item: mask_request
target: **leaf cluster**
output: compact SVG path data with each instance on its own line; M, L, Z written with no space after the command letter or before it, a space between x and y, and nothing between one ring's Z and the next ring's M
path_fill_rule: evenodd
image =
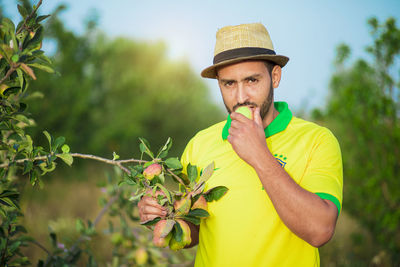
M393 265L400 264L399 252L400 222L400 170L400 81L398 65L400 61L400 30L396 25L395 19L391 18L381 23L374 17L368 21L373 39L372 44L366 48L373 60L359 59L351 64L345 63L350 54L350 48L345 45L339 45L336 66L336 71L332 77L330 87L331 93L325 111L314 111L315 117L329 127L336 135L340 143L343 156L344 174L344 209L348 211L371 233L375 250L382 251L391 258ZM370 260L365 265L372 264Z
M65 138L61 137L54 139L47 131L43 131L49 143L48 150L40 146L35 146L30 135L26 134L25 128L34 125L34 121L27 112L26 96L31 80L36 80L35 69L43 70L49 73L55 72L51 66L51 61L40 48L44 35L42 23L49 15L41 16L37 13L41 1L29 11L22 5L18 5L18 10L22 18L21 22L16 26L9 18L3 17L0 26L0 163L0 219L2 223L0 229L0 266L16 266L29 264L28 260L21 252L20 247L26 246L28 241L35 242L32 238L25 236L26 230L18 222L18 218L23 215L20 210L19 203L19 188L23 182L17 179L21 176L27 176L33 186L38 185L43 186L41 176L54 170L56 166L55 159L60 158L69 165L72 164L72 158L69 152L69 147L65 144Z

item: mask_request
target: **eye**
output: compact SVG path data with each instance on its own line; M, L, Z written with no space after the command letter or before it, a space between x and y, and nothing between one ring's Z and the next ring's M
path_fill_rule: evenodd
M258 81L256 78L250 77L246 80L250 83L254 83Z
M229 87L233 85L235 83L232 81L226 81L224 84L224 86Z

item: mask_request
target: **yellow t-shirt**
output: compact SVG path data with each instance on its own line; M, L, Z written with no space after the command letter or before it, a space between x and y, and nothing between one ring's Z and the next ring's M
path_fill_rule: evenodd
M198 247L195 264L196 267L251 266L320 266L319 254L317 249L295 235L283 224L262 185L254 169L240 158L236 154L227 140L230 118L226 121L216 124L198 133L188 144L182 156L182 162L184 166L189 163L203 169L214 160L215 170L212 176L207 182L205 190L220 185L228 187L229 191L220 200L209 203L209 217L201 221ZM342 198L342 165L340 149L337 140L328 129L292 116L287 104L283 102L275 102L275 107L280 113L275 119L265 130L267 145L274 156L290 176L303 188L335 203L340 213Z

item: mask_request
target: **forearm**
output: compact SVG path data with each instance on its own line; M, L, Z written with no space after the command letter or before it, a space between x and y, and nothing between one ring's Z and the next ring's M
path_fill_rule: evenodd
M299 186L279 164L269 151L267 150L262 158L260 156L253 166L275 208L281 219L291 231L304 240L312 245L317 247L321 246L330 240L334 232L337 215L337 208L332 202L322 199L315 194L308 191Z

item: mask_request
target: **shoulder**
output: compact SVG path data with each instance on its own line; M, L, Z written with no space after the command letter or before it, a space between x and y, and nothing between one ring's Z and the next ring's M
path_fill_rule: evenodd
M192 138L191 142L202 143L202 142L211 141L215 141L222 140L222 132L223 128L226 123L226 119L225 121L220 122L200 131Z
M313 122L308 121L295 117L293 117L287 129L290 138L297 140L297 144L301 146L305 150L309 151L311 153L318 151L325 153L333 154L337 156L341 154L339 142L330 129Z
M329 128L327 128L314 122L309 121L293 116L291 121L288 126L287 130L292 133L300 134L312 138L324 137L325 138L331 138L336 139L336 138Z
M219 142L223 142L222 135L222 130L226 122L227 121L222 121L211 126L205 129L200 131L194 136L190 140L185 149L183 154L183 158L192 159L196 156L197 158L203 152L208 149L212 148L219 144Z

